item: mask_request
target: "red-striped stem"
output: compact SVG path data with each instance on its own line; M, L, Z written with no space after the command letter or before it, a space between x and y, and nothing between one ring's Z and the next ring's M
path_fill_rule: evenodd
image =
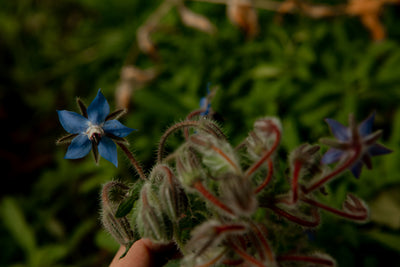
M261 262L255 258L251 255L249 254L244 250L235 244L236 243L231 242L230 245L231 248L241 257L246 261L251 263L259 267L265 267L265 265Z
M272 204L267 207L269 208L279 215L284 217L289 220L303 226L310 227L315 227L319 225L320 221L320 217L318 211L315 209L312 210L312 214L313 220L307 220L303 219L291 214L276 206Z
M269 183L271 181L273 173L273 163L270 157L267 162L268 164L268 172L266 177L262 183L255 189L255 192L256 194L263 190Z
M292 193L292 200L293 204L297 202L298 198L298 184L299 176L302 166L302 162L298 161L295 161L294 165L292 181L291 187Z
M139 177L143 180L147 180L147 178L141 166L134 156L132 152L122 143L118 142L115 142L123 151L126 155L134 168L139 175Z
M316 201L312 199L304 197L302 197L301 200L302 201L309 204L314 206L320 208L337 215L348 219L359 221L363 221L367 219L368 217L368 211L365 209L360 211L363 212L358 214L354 213L351 213L341 210L328 206L322 203Z
M361 155L361 147L360 145L356 147L355 147L353 151L353 155L345 162L323 177L306 188L302 191L306 194L310 194L309 193L314 191L319 188L330 180L334 178L341 173L352 166L358 160Z
M162 162L165 144L168 137L176 131L178 130L187 128L192 127L204 130L211 134L219 138L221 133L216 131L215 129L203 124L198 121L184 121L174 125L165 131L165 132L160 139L157 156L157 162L160 163Z
M279 261L287 261L302 262L306 262L316 264L324 265L329 266L333 266L335 265L333 261L329 259L318 257L311 256L297 255L281 255L277 257L278 262Z
M193 186L200 194L212 203L217 207L232 215L234 215L234 212L227 206L223 203L205 188L201 181L198 181L194 183Z

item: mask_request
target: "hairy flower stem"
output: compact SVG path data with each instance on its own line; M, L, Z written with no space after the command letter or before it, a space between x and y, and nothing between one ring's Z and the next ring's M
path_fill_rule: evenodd
M234 232L238 231L245 230L245 227L242 225L235 224L231 224L229 225L224 225L215 227L215 231L216 231L218 235L225 232L230 232L230 231Z
M334 208L321 203L311 199L304 197L300 199L302 200L302 201L309 204L340 216L349 219L359 221L364 221L368 218L368 214L367 210L364 210L364 212L360 214L353 214L340 210Z
M160 139L157 156L157 162L160 163L162 162L163 158L164 149L166 141L171 134L178 130L183 129L190 127L193 127L198 128L214 135L217 137L220 137L220 133L215 131L215 129L206 126L202 124L198 121L184 121L180 123L178 123L167 129Z
M204 264L198 265L195 266L197 267L208 267L213 266L225 255L226 251L224 250L220 253L214 258L208 262Z
M303 226L310 227L315 227L319 225L320 223L320 217L318 211L315 209L312 210L312 216L314 220L312 220L308 221L291 214L276 206L272 204L267 207L269 208L279 215L280 215L286 218L291 221Z
M319 264L329 266L333 266L335 265L333 261L329 259L322 258L310 256L296 255L281 255L277 257L278 262L279 261L285 261L302 262L306 262L314 264Z
M278 146L280 141L281 135L280 131L278 127L274 125L272 125L273 129L273 131L276 135L276 138L271 149L264 154L261 158L260 160L255 163L247 170L245 175L246 177L250 177L265 161L269 158L276 149Z
M135 158L132 152L123 144L119 142L116 142L120 148L121 148L128 158L138 174L139 174L140 178L145 181L147 178L142 168L139 163Z
M256 266L261 267L265 267L265 265L261 262L252 256L250 255L244 250L232 242L229 244L232 249L241 257L246 261L247 261L255 265Z
M223 262L222 263L229 266L237 266L243 263L245 261L241 258L239 259L227 259L223 260Z
M334 178L341 173L354 164L359 158L361 154L361 145L359 145L354 148L353 153L353 154L348 160L328 174L312 184L312 185L307 188L305 188L303 192L306 194L310 194L309 193L314 191L319 188L330 180Z
M262 184L259 185L255 190L255 192L256 194L263 190L269 183L271 180L273 173L273 163L271 159L272 158L269 158L267 164L268 162L268 173L265 179Z
M253 223L251 223L251 227L258 239L261 243L264 249L264 253L265 251L270 262L275 262L275 260L272 249L267 240L262 233L257 225Z
M302 166L302 162L298 161L295 161L294 166L292 182L291 186L292 194L292 204L297 203L298 199L298 184L299 176Z
M204 186L201 181L198 181L193 184L193 187L207 199L216 206L228 213L232 215L234 215L233 211L207 190Z

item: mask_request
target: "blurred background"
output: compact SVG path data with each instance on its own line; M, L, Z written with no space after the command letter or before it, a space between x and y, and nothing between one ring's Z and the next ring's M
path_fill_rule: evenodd
M198 108L200 98L206 95L208 83L218 88L212 104L234 145L245 137L257 118L268 115L278 116L282 119L284 134L281 148L282 156L303 142L315 143L319 138L330 134L323 118L330 117L346 124L350 112L360 121L376 110L375 129L384 129L382 143L395 151L391 154L373 159L373 171L364 170L360 179L356 180L348 173L330 185L327 201L339 206L348 190L365 200L370 207L371 219L367 224L357 224L323 212L323 223L314 234L314 244L335 258L340 266L393 266L397 266L400 255L400 21L398 1L362 0L256 1L220 0L216 1L106 0L22 0L16 1L0 0L0 113L1 133L0 156L3 183L0 188L0 266L108 266L118 246L102 229L99 219L99 194L102 184L113 179L133 182L138 178L121 152L118 169L103 158L97 167L91 156L78 160L64 160L66 146L56 146L55 141L65 133L58 120L56 110L66 109L78 112L75 101L78 96L89 105L100 87L112 107L128 107L128 113L121 121L127 126L138 130L129 136L130 146L147 171L151 169L158 140L167 127L183 118L192 110Z

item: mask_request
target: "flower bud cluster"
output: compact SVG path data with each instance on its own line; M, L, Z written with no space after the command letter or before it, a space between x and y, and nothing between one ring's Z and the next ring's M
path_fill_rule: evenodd
M349 193L340 210L319 200L323 198L321 189L348 169L358 178L362 165L372 168L371 157L390 153L388 149L376 142L381 135L380 131L372 132L373 114L357 127L353 116L349 120L350 127L346 127L331 119L327 121L336 140L323 139L322 143L332 146L321 159L319 145L302 144L291 152L288 159L289 172L277 175L277 153L282 135L282 127L278 118L267 117L256 120L253 129L245 140L236 149L231 145L218 125L203 116L204 107L167 130L161 138L157 155L157 163L147 177L125 145L120 145L140 175L142 181L131 188L118 182L112 182L104 186L102 197L102 224L120 244L129 247L135 240L134 224L136 233L143 238L148 238L157 243L176 243L183 254L182 266L248 265L257 266L280 266L284 262L293 262L319 266L334 266L334 260L322 254L302 254L303 251L313 251L312 246L300 243L298 250L285 251L286 246L280 242L292 242L291 237L303 235L299 226L310 228L320 225L320 210L354 221L365 222L369 214L367 205L360 199ZM178 130L182 130L184 141L174 152L164 158L165 146L169 137ZM132 223L127 216L131 208L133 217ZM332 169L326 165L338 162ZM288 231L281 230L289 225ZM285 180L280 178L290 176Z

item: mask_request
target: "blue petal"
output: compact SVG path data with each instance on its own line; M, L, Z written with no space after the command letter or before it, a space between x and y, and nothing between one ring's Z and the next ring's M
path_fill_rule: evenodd
M72 140L71 144L69 146L66 154L64 158L67 159L76 159L81 158L87 155L91 149L91 142L88 138L87 135L80 134Z
M106 117L110 112L110 108L108 103L101 91L99 89L98 93L95 98L89 106L87 110L88 114L88 118L93 124L98 125L104 122Z
M330 148L324 155L321 160L321 163L326 164L330 164L338 161L343 154L344 152L340 150L334 148Z
M359 178L361 174L363 163L361 161L357 161L351 168L350 166L350 169L353 175L357 178Z
M100 141L98 147L99 152L101 156L112 163L117 167L118 165L117 151L115 143L109 138L104 136L103 136Z
M343 141L348 141L350 138L349 134L350 136L349 128L343 125L335 120L327 118L325 120L328 124L330 128L332 133L338 140Z
M65 110L61 110L61 111L57 110L58 116L59 116L59 120L64 129L68 132L72 134L82 133L85 132L88 126L88 122L89 122L86 118L81 115L77 113Z
M394 152L393 151L387 148L382 145L378 144L373 144L372 146L368 148L368 154L372 156L376 156L381 155L388 154L392 152Z
M199 114L203 116L204 116L209 114L211 106L211 102L210 104L208 100L206 97L202 97L200 101L200 105L201 109L204 109L204 111Z
M362 137L363 137L371 133L372 131L372 127L374 120L376 112L373 112L372 114L359 125L359 132Z
M118 137L125 137L129 134L135 129L130 128L125 126L118 121L116 120L108 120L110 121L106 121L103 127L102 127L105 132L108 133L112 134Z

